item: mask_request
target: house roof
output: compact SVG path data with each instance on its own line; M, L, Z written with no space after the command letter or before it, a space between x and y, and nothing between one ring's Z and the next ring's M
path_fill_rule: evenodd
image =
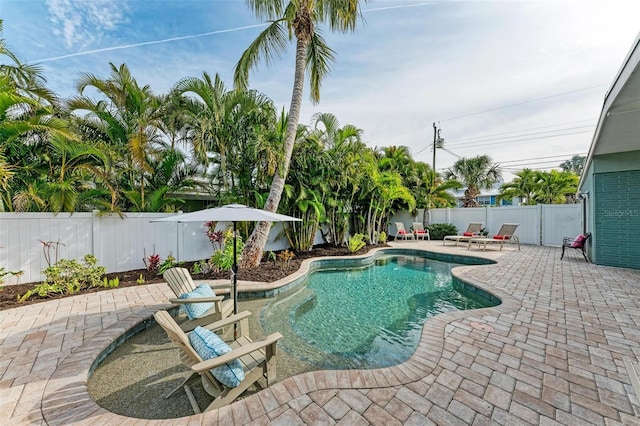
M639 33L615 78L605 96L604 103L585 164L584 171L588 170L594 156L640 150L640 33ZM579 186L580 188L585 177L583 173Z

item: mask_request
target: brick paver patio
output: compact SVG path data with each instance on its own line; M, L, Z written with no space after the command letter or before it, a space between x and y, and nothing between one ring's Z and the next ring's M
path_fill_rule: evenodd
M590 265L571 252L560 262L560 249L525 245L519 253L510 247L503 252L470 250L463 247L444 247L438 242L407 242L400 245L461 254L485 255L497 259L497 265L460 267L455 272L458 276L497 295L504 302L499 306L479 311L447 313L427 320L419 347L409 361L395 367L361 371L319 371L292 377L224 408L199 415L163 421L125 418L102 409L89 397L86 385L89 369L100 352L132 326L150 317L153 311L164 308L171 293L165 284L119 289L41 303L0 312L0 423L9 425L36 424L199 424L216 425L249 424L428 425L538 424L545 425L640 425L640 405L627 369L637 364L640 357L640 271Z

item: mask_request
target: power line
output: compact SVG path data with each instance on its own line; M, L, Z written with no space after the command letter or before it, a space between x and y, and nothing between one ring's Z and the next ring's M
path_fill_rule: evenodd
M501 168L501 170L508 171L518 171L522 169L518 167L529 165L538 164L557 163L561 162L566 159L570 159L576 156L586 156L587 153L579 153L574 153L560 154L552 156L536 157L513 160L499 161L495 162L501 166L506 164L506 166ZM546 161L530 161L532 160L548 160ZM546 168L552 168L551 166ZM439 170L445 170L444 168Z
M540 164L557 164L559 168L559 166L560 160L548 160L544 161L538 161L528 162L516 164L511 164L506 167L507 168L521 168L524 166Z
M467 141L471 139L479 139L497 136L500 136L508 134L518 133L532 130L536 130L545 128L561 126L571 124L575 124L589 121L594 123L595 119L590 119L586 120L582 120L567 122L559 123L551 125L542 126L531 128L523 129L515 131L506 132L493 134L480 136L465 138L457 140L456 142L460 142Z
M548 159L562 157L566 157L583 156L587 154L585 153L579 153L575 154L560 154L552 156L538 157L531 158L519 160L511 160L503 161L499 162L502 164L507 163L515 163L523 161L536 160Z
M515 133L519 133L530 130L543 129L543 128L554 127L567 124L573 124L593 120L577 120L579 121L566 122L550 125L518 130L519 131L506 132L463 139L453 142L453 147L463 148L467 146L471 147L476 146L483 146L481 145L477 145L478 142L493 141L496 139L479 140L472 141L472 139L479 139ZM570 128L556 129L551 131L531 133L532 134L515 135L510 137L498 138L497 139L507 139L516 137L529 136L540 134L564 131L586 127L590 127L592 125L586 125L584 126L579 126ZM433 149L433 144L430 144L413 153L414 156L422 153L429 149ZM461 143L469 140L469 144ZM562 134L557 136L562 136L566 134ZM447 146L451 146L449 143Z
M587 127L593 127L590 125L586 126L580 126L560 129L524 134L513 136L508 136L474 141L467 143L457 141L453 142L453 146L462 146L473 145L477 143L483 142L494 141L504 139L511 139L515 137L517 138L519 137L539 135L550 133L563 132L571 130L575 130Z
M490 143L485 143L470 145L458 146L457 148L465 149L466 148L473 148L483 146L501 144L517 142L523 141L534 140L553 138L578 134L591 133L591 131L583 131L579 132L575 132L557 135L553 135L536 137L530 138L518 139L507 141L496 142Z
M509 108L543 100L566 95L579 92L593 89L599 87L605 86L608 84L601 84L593 86L556 94L543 97L502 106L481 111L466 114L441 120L441 122L450 121L471 116L508 108Z

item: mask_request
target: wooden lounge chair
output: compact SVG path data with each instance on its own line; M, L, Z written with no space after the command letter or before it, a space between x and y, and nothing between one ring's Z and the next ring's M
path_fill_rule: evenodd
M562 252L561 256L561 260L563 259L565 252L565 248L571 248L575 249L580 250L585 260L589 263L589 259L587 258L585 250L587 242L591 236L590 232L585 234L581 234L574 239L567 237L563 238Z
M457 247L459 242L468 242L472 238L480 236L480 232L482 229L483 222L470 222L467 229L462 235L451 235L443 237L443 246L447 240L454 241Z
M424 240L425 238L430 241L430 237L429 230L424 228L423 224L420 222L413 222L413 232L416 239L420 239Z
M201 326L220 320L232 314L234 302L233 297L225 298L221 295L215 295L213 288L204 295L193 280L188 270L184 268L170 268L163 273L163 277L169 286L177 297L169 300L172 303L183 305L187 314L190 319L181 324L182 330L189 331L200 325ZM217 288L219 290L224 287Z
M482 246L484 251L486 251L487 244L500 244L500 250L502 250L504 242L513 242L517 243L518 250L520 250L520 245L518 237L514 235L515 232L519 224L513 223L504 223L501 227L497 234L492 237L474 237L469 240L468 249L470 249L473 243L478 244L479 247Z
M402 222L395 222L395 223L397 230L395 237L396 240L401 239L405 240L410 239L414 239L414 237L413 233L406 231Z
M229 344L232 350L227 353L204 361L191 343L188 335L194 332L186 334L178 325L167 311L159 311L154 314L156 321L166 332L170 339L179 345L181 361L186 366L192 370L192 374L188 377L174 390L165 397L168 398L183 388L187 394L195 413L201 413L200 409L189 386L189 382L200 377L205 391L214 398L205 411L222 407L232 402L262 377L266 379L268 387L276 375L276 349L277 341L283 337L280 333L274 333L259 341L253 342L248 336L248 317L252 314L248 311L242 312L206 326L206 330L215 331L239 322L240 333L238 338ZM211 370L217 367L226 366L238 360L244 372L244 377L234 388L226 385L216 378Z

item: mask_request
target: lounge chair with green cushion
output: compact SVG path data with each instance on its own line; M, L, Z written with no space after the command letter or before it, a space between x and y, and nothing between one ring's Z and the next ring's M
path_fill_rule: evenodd
M459 242L468 242L472 238L480 236L480 232L482 229L483 222L470 222L467 229L462 235L451 235L443 237L443 246L447 240L454 241L457 247Z
M204 390L214 398L205 411L222 407L234 401L252 385L264 376L268 387L276 375L276 344L283 336L279 333L274 333L259 341L251 341L248 332L248 318L251 314L248 310L203 327L198 327L190 333L185 333L167 311L159 311L154 314L155 320L165 331L171 340L179 345L181 362L193 372L176 389L166 396L167 399L183 387L196 414L201 412L189 385L192 380L200 377ZM222 341L215 332L234 324L239 324L239 337L228 344Z

